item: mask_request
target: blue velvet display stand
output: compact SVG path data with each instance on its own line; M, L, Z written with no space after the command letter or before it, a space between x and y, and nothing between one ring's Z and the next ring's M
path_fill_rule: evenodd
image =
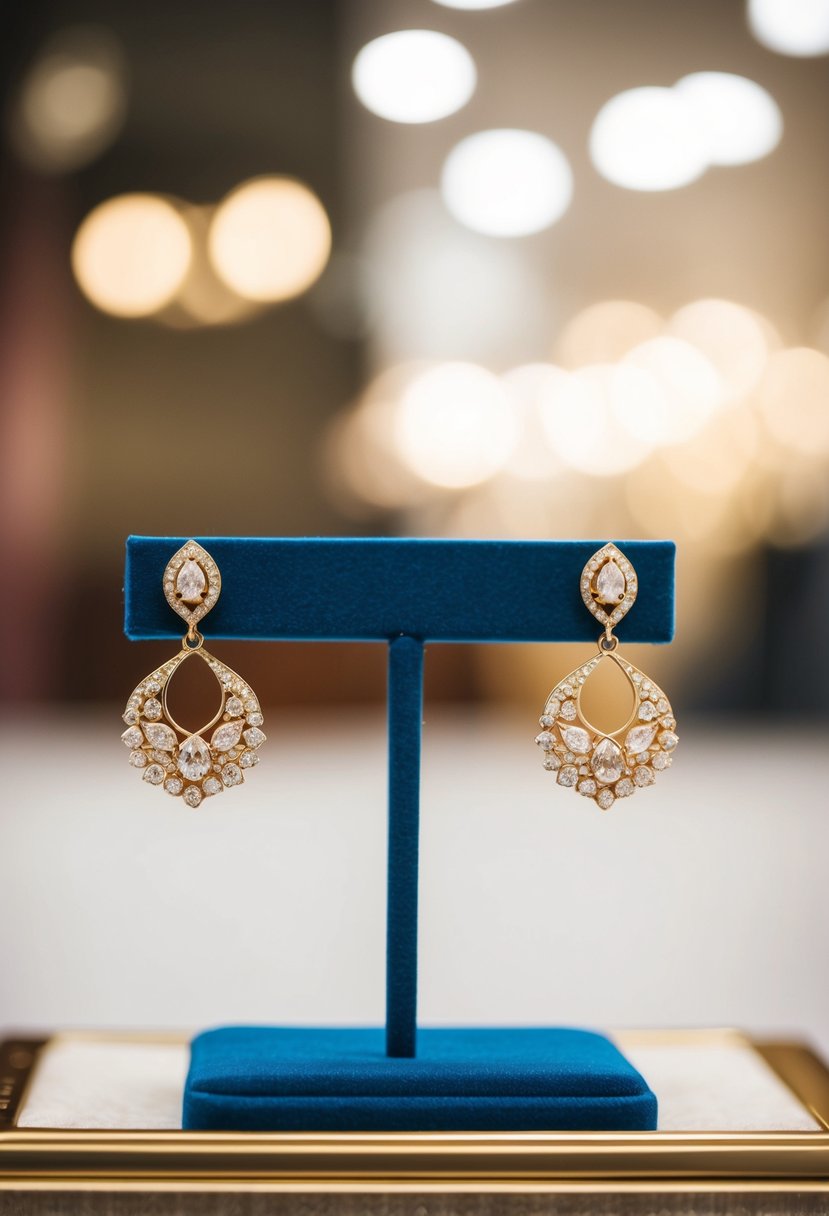
M423 659L425 642L595 642L598 628L580 601L579 578L584 563L603 542L531 542L394 539L197 538L219 563L223 592L207 623L209 639L376 641L388 645L389 782L386 1027L382 1028L231 1027L206 1031L194 1038L184 1100L185 1129L258 1131L651 1130L656 1126L656 1100L643 1078L604 1035L571 1028L416 1028L419 789ZM130 640L178 638L182 630L160 591L165 563L187 538L130 537L127 543L124 628ZM674 615L674 545L670 542L619 541L639 574L640 600L620 629L624 641L662 643L672 638Z

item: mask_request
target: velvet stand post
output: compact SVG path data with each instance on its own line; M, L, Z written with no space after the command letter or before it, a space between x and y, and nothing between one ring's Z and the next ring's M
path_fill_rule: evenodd
M596 641L597 626L580 601L579 576L584 563L603 542L552 542L355 539L197 538L218 562L224 586L219 602L204 625L211 644L220 639L362 641L382 642L388 647L388 868L386 1025L382 1028L284 1027L223 1027L202 1032L193 1040L184 1100L183 1127L196 1130L252 1131L649 1130L656 1126L656 1100L643 1078L605 1035L576 1028L417 1028L417 957L419 790L424 643ZM187 538L129 537L125 587L125 631L130 639L180 638L181 628L160 592L165 563ZM619 631L623 641L663 643L672 639L674 615L674 545L666 541L619 541L638 573L639 600Z

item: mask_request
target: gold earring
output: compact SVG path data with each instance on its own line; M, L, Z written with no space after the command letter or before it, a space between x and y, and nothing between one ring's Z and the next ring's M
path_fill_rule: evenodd
M129 750L130 764L141 771L144 781L163 787L168 794L181 797L188 806L196 809L204 799L244 782L244 771L258 764L258 749L266 738L262 730L263 718L257 697L246 681L203 648L203 637L195 627L214 606L221 590L221 577L215 561L199 543L189 540L171 559L163 574L163 590L169 605L189 625L180 652L149 675L133 690L122 718L128 725L121 738ZM219 683L222 701L216 715L196 732L190 732L176 722L168 708L168 692L172 677L185 661L194 656L205 662Z
M669 700L653 680L618 655L618 639L611 630L633 606L637 595L637 576L630 562L614 544L607 544L593 555L583 569L580 582L581 595L587 609L606 627L598 642L599 653L562 680L550 693L539 721L543 729L535 740L543 752L545 769L556 773L557 783L595 801L602 810L609 810L615 802L653 784L658 773L670 767L677 744L676 723ZM589 677L603 661L615 663L629 683L633 693L633 711L625 724L611 733L601 732L586 719L581 706L582 691Z

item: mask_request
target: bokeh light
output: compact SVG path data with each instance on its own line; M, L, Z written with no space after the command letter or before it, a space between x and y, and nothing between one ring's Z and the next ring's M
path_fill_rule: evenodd
M536 233L552 225L566 212L572 198L573 180L569 163L560 149L545 136L525 130L502 129L483 131L464 138L452 149L444 164L441 181L442 193L448 209L457 220L472 229L490 236L514 237Z
M673 88L687 104L700 130L708 162L714 165L739 165L755 161L769 154L779 144L783 131L783 118L776 101L762 86L742 76L724 72L703 71L684 76Z
M748 0L747 13L749 27L757 40L769 49L786 55L798 57L810 57L826 54L829 50L829 0Z
M616 362L635 346L659 334L663 327L662 318L652 309L640 303L626 300L607 300L591 305L581 311L566 324L555 344L556 359L563 367L574 368L590 363Z
M83 26L64 30L51 39L24 77L10 115L10 134L18 155L37 171L50 173L74 170L92 161L106 149L117 135L124 121L127 99L125 62L120 44L112 33L102 28Z
M474 364L448 363L432 368L415 377L402 394L396 424L397 447L404 464L426 481L445 488L461 488L475 485L490 477L507 462L519 436L518 424L510 394L497 376Z
M669 320L668 333L689 343L707 358L719 374L724 390L731 399L738 399L753 389L762 376L771 348L780 343L766 319L734 302L718 299L701 299L678 309Z
M548 443L543 416L545 399L556 394L561 374L561 370L547 363L534 363L518 366L505 373L502 378L513 396L513 406L519 426L520 437L504 467L505 472L522 481L548 481L557 477L564 469L564 465Z
M336 419L326 438L324 460L329 485L339 505L350 514L360 516L380 510L396 510L404 506L409 508L423 504L435 489L407 467L400 457L397 440L397 420L400 399L408 385L429 366L422 361L390 366L368 384L353 408Z
M808 348L794 348L772 353L757 393L759 408L770 435L785 449L815 458L829 456L829 358L821 352Z
M359 51L352 66L352 82L356 95L368 110L387 120L412 124L432 122L450 115L466 104L475 90L477 75L473 58L461 43L445 34L430 30L412 29L393 32L374 39Z
M624 365L634 367L648 374L658 391L646 397L628 399L622 405L622 418L631 433L655 446L682 443L700 431L724 399L722 383L713 364L698 350L686 341L670 336L659 336L636 347L625 356Z
M157 313L173 299L184 280L191 262L192 244L188 226L177 209L163 197L146 194L128 194L113 198L99 205L82 222L73 241L71 256L73 271L81 290L96 307L110 314L123 317L143 317Z
M268 176L251 180L235 189L217 206L208 237L209 254L215 270L223 282L241 297L252 301L275 302L290 299L307 290L323 271L331 251L331 230L326 212L316 195L305 185L291 178Z
M649 454L650 441L632 433L624 420L633 403L657 392L655 386L646 373L635 368L616 364L596 364L570 373L560 370L555 378L549 379L542 392L541 408L545 432L551 449L563 463L581 472L596 476L613 476L634 468Z
M265 305L241 297L219 278L208 255L208 237L215 209L211 206L198 206L188 205L181 208L181 214L189 228L192 248L192 256L188 270L171 304L160 316L161 322L172 328L185 329L238 324L259 313Z
M589 146L592 161L599 173L612 183L631 190L648 191L670 190L686 185L700 177L708 166L706 139L687 100L675 89L649 86L627 90L613 97L601 107L591 128Z
M434 2L444 7L461 10L486 10L505 6L516 2L516 0L434 0Z
M374 357L380 366L408 361L412 358L476 362L505 367L528 360L544 343L552 321L548 291L542 276L514 242L493 241L454 222L435 190L420 190L398 195L374 213L366 229L360 278Z

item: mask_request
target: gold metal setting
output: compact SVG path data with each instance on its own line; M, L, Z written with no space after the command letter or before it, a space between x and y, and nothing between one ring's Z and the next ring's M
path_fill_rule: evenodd
M164 572L163 589L168 603L189 625L179 653L144 678L129 697L123 716L127 728L120 737L129 751L130 764L141 772L143 779L196 809L203 800L243 783L245 772L259 763L258 749L265 741L261 708L256 694L244 679L204 649L202 636L195 627L216 603L221 589L221 576L214 560L201 545L190 539L171 559ZM207 664L219 684L222 699L217 714L193 732L176 722L168 706L168 692L173 677L183 663L194 656Z
M638 593L638 580L633 566L616 545L606 544L591 557L582 571L580 586L582 601L606 630L598 639L598 654L564 678L549 694L539 721L542 730L535 740L543 752L545 769L555 773L558 784L594 801L602 811L611 809L615 802L655 783L657 775L671 766L678 739L672 707L662 688L618 654L618 639L611 630L631 609ZM627 721L611 732L600 731L588 720L582 708L582 693L586 682L601 663L613 662L629 683L633 696L633 709Z

